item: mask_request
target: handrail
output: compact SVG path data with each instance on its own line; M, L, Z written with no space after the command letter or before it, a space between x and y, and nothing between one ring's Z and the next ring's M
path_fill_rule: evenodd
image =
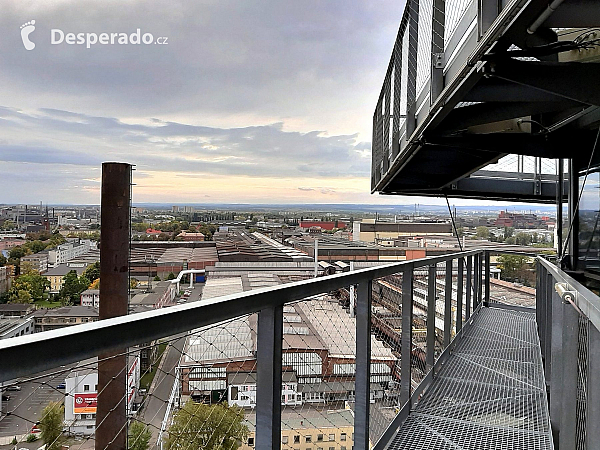
M60 365L65 365L95 356L102 352L122 349L256 312L301 299L398 273L408 267L423 267L455 259L484 253L483 248L433 257L405 261L317 278L225 296L203 301L103 320L0 341L0 358L3 362L0 368L0 382L42 371ZM23 355L44 355L38 358Z
M537 261L556 279L570 287L569 291L575 291L575 295L574 304L581 313L585 315L598 331L600 328L600 298L595 294L583 285L551 263L543 258L538 257Z

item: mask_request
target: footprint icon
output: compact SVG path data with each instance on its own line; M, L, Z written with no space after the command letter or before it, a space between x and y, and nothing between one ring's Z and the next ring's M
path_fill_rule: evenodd
M25 24L21 25L21 35L24 46L26 50L32 50L35 48L35 44L29 39L29 35L35 30L35 20L31 20L30 22L26 22Z

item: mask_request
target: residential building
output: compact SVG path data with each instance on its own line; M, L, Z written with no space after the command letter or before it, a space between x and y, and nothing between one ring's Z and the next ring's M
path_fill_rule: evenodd
M77 242L70 242L60 245L55 249L49 250L48 255L48 263L49 267L56 267L61 264L64 264L73 259L84 254L93 249L97 248L96 242L89 240L77 240Z
M0 267L0 294L2 294L6 292L10 289L11 285L11 278L12 272L11 267L13 266L7 267L9 266L2 266L4 267Z
M31 255L27 255L21 258L21 263L28 262L32 264L33 269L41 274L45 273L48 269L49 257L49 251L42 251L44 252L39 252Z
M64 278L66 274L73 270L77 273L78 277L82 275L85 269L85 266L83 267L79 265L76 267L72 267L67 264L62 264L56 267L50 269L46 273L42 274L49 280L50 284L50 293L58 293L62 287L64 283Z
M68 374L65 380L65 392L69 394L65 398L65 417L64 422L69 434L78 434L91 435L95 433L98 389L98 375L97 358L83 361ZM127 389L126 393L127 399L126 407L128 416L134 414L138 407L136 399L140 384L140 361L138 353L134 352L128 356Z
M98 310L88 306L66 306L52 309L38 309L33 314L35 325L35 332L41 332L89 322L93 322L98 320Z
M81 293L80 297L81 301L81 306L86 306L90 307L99 308L99 289L89 289Z
M173 305L177 292L175 284L168 281L163 281L153 284L153 292L141 292L134 295L130 300L130 307L145 306L155 309Z

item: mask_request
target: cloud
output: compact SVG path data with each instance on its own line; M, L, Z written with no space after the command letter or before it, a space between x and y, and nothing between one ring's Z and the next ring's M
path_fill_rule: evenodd
M221 128L191 125L169 121L153 120L151 125L124 122L116 118L94 116L52 109L43 109L31 113L3 108L4 116L0 126L5 142L0 144L0 160L5 161L94 166L99 167L103 160L122 160L135 164L140 171L166 171L194 175L230 175L252 177L304 177L307 173L315 177L364 177L369 175L369 161L364 161L356 147L356 135L327 136L318 130L304 133L284 131L280 123L240 128Z

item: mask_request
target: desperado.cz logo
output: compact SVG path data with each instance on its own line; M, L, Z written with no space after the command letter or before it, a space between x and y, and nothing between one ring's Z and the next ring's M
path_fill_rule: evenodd
M139 45L143 44L148 45L152 44L161 45L168 45L168 37L159 37L155 38L153 34L148 32L142 33L140 27L131 33L119 32L110 32L96 33L80 32L76 33L70 32L65 33L62 29L50 29L50 43L53 45L67 44L68 45L84 45L88 49L95 45ZM35 20L31 20L21 26L21 36L25 50L33 50L35 47L35 43L31 41L30 36L35 29Z

